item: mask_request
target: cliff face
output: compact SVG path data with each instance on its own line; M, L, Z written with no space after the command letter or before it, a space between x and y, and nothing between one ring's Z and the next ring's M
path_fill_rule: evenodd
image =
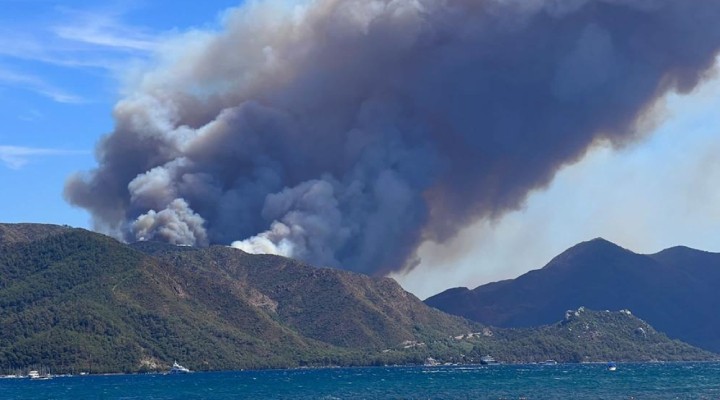
M596 239L572 247L552 260L542 269L531 271L515 279L484 285L472 290L452 290L441 293L426 300L427 304L449 313L462 316L486 324L503 327L529 327L551 323L563 311L582 305L599 310L616 310L626 308L670 336L713 351L720 351L720 315L716 311L720 305L720 296L716 295L716 288L720 287L720 255L681 247L669 249L653 255L636 254L602 239Z

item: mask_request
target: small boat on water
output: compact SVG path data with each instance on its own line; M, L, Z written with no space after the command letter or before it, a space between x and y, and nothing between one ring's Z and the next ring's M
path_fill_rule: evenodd
M498 363L492 356L488 355L481 357L480 361L482 365L487 365L498 364Z
M546 360L541 363L543 365L556 365L559 363L555 360L549 359L550 360Z
M615 371L617 370L617 366L615 362L609 362L607 366L608 371Z
M440 362L431 357L427 357L424 363L424 366L428 367L429 366L436 366L440 365Z
M172 367L169 372L171 374L179 374L190 373L191 371L185 367L179 364L175 361Z
M36 370L32 370L28 372L28 378L35 380L46 380L51 379L51 376L48 374L43 373L43 374L40 373Z

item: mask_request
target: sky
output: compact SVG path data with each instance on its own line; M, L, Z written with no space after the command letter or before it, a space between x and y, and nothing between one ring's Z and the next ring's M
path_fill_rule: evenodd
M720 78L714 76L687 96L668 95L653 113L652 127L643 139L618 147L599 142L580 161L564 167L546 188L535 190L519 209L492 221L482 220L462 230L456 237L442 244L426 242L419 250L420 264L410 272L391 274L404 288L423 298L455 286L474 287L484 283L515 277L531 269L539 268L565 249L581 241L601 236L633 251L650 253L679 244L710 251L720 251L720 142ZM62 197L64 182L73 172L90 170L97 164L93 155L98 139L114 129L113 108L139 70L152 61L154 52L164 43L190 30L217 30L225 9L237 3L233 1L181 2L0 0L0 118L5 122L0 129L0 180L4 188L0 201L0 221L51 223L90 228L90 216L86 211L69 205Z
M714 78L695 91L685 96L669 95L662 104L656 127L643 140L618 149L600 143L580 161L562 169L548 188L532 193L523 208L506 215L497 222L482 221L467 228L448 244L439 246L428 243L421 248L422 265L410 274L393 276L408 290L423 298L430 296L449 287L475 287L481 284L516 277L530 270L540 268L563 251L579 242L601 237L635 252L649 254L671 247L681 245L707 251L720 252L720 118L720 79Z
M0 219L4 222L30 222L64 224L81 227L89 227L89 216L85 211L71 207L63 200L62 191L66 179L73 172L89 169L95 165L93 154L96 143L101 136L111 131L113 126L112 111L132 70L146 62L157 43L165 37L191 29L215 29L220 13L236 2L219 0L214 2L130 1L103 2L76 0L61 1L43 0L0 0L0 118L4 123L0 133L0 181L6 188L0 201Z

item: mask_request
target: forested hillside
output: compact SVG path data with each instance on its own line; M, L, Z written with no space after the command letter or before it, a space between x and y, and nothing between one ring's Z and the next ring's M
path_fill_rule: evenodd
M715 356L667 338L629 315L621 329L600 318L592 321L586 331L603 333L575 335L574 321L531 330L509 330L490 328L430 308L391 279L371 277L334 269L318 268L278 256L252 255L227 247L196 248L144 242L128 246L106 236L80 229L22 224L0 226L0 372L44 368L56 372L130 372L167 369L175 359L194 370L204 370L339 365L371 365L423 363L427 356L449 362L474 362L487 352L508 363L553 358L569 361L643 359L709 359ZM642 326L648 336L633 333Z

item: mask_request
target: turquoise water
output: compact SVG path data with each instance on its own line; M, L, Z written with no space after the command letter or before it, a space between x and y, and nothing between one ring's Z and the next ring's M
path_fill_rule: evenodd
M433 367L352 368L196 373L185 375L127 375L60 377L44 381L31 381L27 379L0 379L0 399L293 399L631 399L720 399L720 363L658 363L654 364L619 364L616 372L607 371L605 365L593 364L562 364L554 366L518 365Z

